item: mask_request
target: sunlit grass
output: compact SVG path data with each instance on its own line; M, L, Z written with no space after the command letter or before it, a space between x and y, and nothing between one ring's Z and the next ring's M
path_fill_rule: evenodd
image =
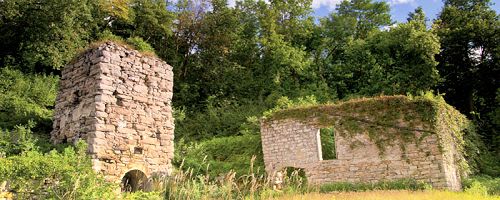
M377 191L355 192L329 193L330 194L310 193L302 195L298 195L284 196L278 199L285 200L321 200L325 199L338 200L500 200L500 196L489 196L471 193L463 192L442 191L436 190L432 190L428 191Z

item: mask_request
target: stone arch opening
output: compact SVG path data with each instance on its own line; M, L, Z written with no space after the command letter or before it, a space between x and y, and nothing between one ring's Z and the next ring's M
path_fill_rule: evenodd
M144 191L146 188L146 184L147 186L148 179L145 173L139 170L135 169L127 172L123 177L121 181L121 186L122 192L135 192L139 190Z

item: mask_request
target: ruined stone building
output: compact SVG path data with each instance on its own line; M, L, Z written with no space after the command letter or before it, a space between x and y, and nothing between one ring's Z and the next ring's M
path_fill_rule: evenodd
M154 56L147 56L125 46L111 42L107 42L99 45L95 45L82 54L72 63L63 68L59 91L57 96L51 140L56 143L73 142L82 139L88 143L88 152L92 159L93 168L98 172L102 173L108 181L119 182L128 186L127 190L136 190L143 186L142 182L151 176L168 174L172 171L171 161L174 149L174 122L171 106L173 83L172 67Z
M459 166L466 164L461 153L462 146L461 135L468 122L465 117L453 108L445 103L421 98L412 99L404 96L391 96L353 100L338 104L301 107L278 111L261 120L261 135L266 171L271 174L289 167L304 169L309 182L313 184L321 184L333 182L368 182L387 181L408 178L429 183L436 188L445 188L456 190L461 188L461 170ZM327 160L323 159L320 130L324 128L333 128L334 134L335 158Z

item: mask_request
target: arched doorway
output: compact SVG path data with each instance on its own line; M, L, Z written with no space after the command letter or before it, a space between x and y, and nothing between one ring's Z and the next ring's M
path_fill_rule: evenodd
M135 170L131 170L124 175L122 179L121 184L122 192L134 192L140 190L145 190L148 180L148 179L144 172L134 169Z

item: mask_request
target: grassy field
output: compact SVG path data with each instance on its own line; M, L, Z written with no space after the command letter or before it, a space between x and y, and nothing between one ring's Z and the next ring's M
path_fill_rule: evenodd
M435 190L431 190L429 191L377 191L355 192L341 192L324 194L316 193L310 193L302 195L284 196L278 199L283 200L322 200L326 199L335 200L500 200L500 196L489 196L478 194L462 192L441 191Z

